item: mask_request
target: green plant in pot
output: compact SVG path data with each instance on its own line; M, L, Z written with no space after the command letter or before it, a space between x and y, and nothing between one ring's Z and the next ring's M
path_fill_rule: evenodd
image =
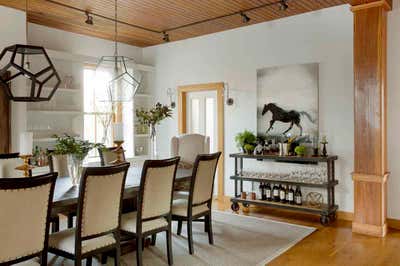
M245 144L244 147L245 152L250 155L254 153L255 146L250 144Z
M306 152L306 147L302 145L300 145L296 147L295 150L294 150L297 156L305 156Z
M235 137L235 141L239 149L242 149L243 152L246 152L245 147L246 143L247 144L253 145L253 151L254 149L254 144L256 141L256 136L250 131L246 130L241 133L238 133Z
M55 135L56 141L54 151L50 154L59 155L67 155L67 162L69 175L71 178L73 186L79 185L81 175L82 171L82 165L83 161L88 154L92 149L99 148L103 149L106 147L102 144L98 143L92 143L88 141L78 139L66 134L62 136Z

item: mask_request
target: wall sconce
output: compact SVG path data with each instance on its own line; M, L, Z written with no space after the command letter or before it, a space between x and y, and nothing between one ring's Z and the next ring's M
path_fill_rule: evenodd
M228 83L225 83L226 99L226 103L228 106L232 106L234 103L234 99L230 97L229 92L230 94L230 91Z
M170 107L173 109L175 109L176 105L176 103L174 99L175 99L175 92L172 88L168 88L167 90L167 94L170 100Z

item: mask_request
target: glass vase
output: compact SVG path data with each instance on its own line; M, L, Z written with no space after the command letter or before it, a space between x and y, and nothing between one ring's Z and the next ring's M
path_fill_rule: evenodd
M74 154L68 154L67 158L68 168L68 172L73 186L78 186L80 183L81 176L83 167L83 160Z
M153 159L157 159L158 157L157 147L156 140L156 132L155 125L151 125L150 128L150 142L151 158Z

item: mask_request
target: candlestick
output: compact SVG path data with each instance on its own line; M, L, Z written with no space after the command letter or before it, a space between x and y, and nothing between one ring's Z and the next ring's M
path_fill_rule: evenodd
M124 151L122 145L124 142L125 141L121 141L115 140L114 143L116 146L115 150L114 148L113 150L113 154L114 152L117 156L117 159L113 161L112 161L109 163L115 165L120 164L125 162L123 158L122 159L122 155Z
M33 169L34 167L29 164L29 161L32 156L33 142L33 133L31 132L24 132L20 134L20 157L25 162L21 165L15 168L16 170L23 171L24 173L24 177L29 177L29 171Z

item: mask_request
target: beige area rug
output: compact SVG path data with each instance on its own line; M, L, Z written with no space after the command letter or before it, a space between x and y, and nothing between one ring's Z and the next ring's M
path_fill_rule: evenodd
M197 265L236 266L243 265L264 265L283 253L307 236L314 232L315 228L291 224L265 219L246 216L225 212L217 211L213 211L213 219L214 245L209 245L207 235L204 231L204 227L203 223L193 223L194 256L188 253L188 247L186 235L186 225L184 222L181 236L176 235L176 222L173 223L173 253L174 265L178 266ZM157 242L156 246L146 248L143 253L144 265L154 266L163 265L167 265L167 260L165 238L165 233L161 233L157 235ZM59 257L48 256L50 265L73 265L72 261L66 260ZM122 265L136 265L136 260L135 253L129 253L122 257ZM107 265L113 265L113 260L109 259ZM94 260L92 265L100 265L98 261Z

